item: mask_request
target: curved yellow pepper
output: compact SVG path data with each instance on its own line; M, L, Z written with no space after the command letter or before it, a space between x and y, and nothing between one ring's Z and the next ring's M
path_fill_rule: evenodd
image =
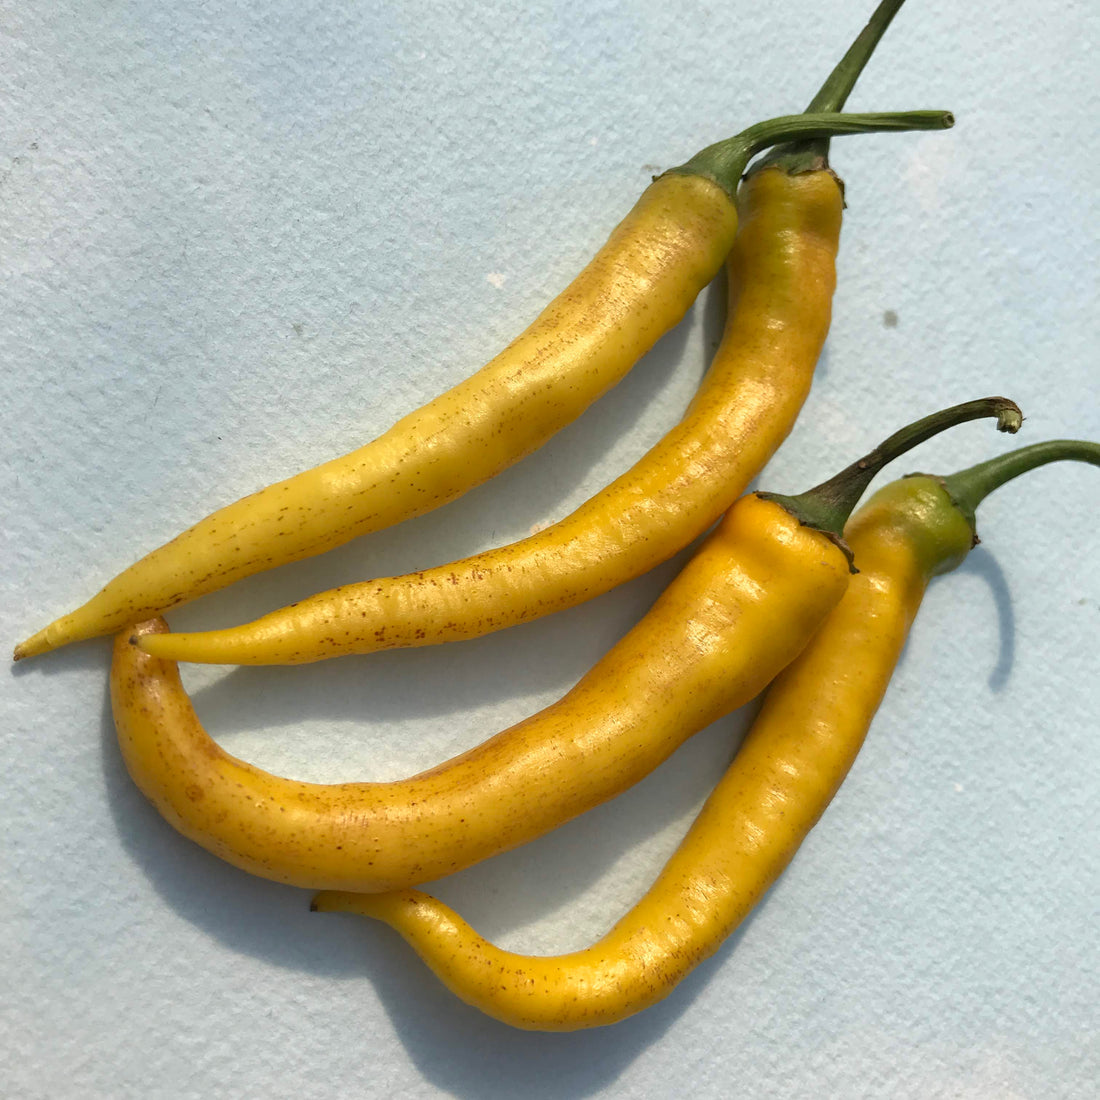
M699 153L684 165L656 179L592 261L519 338L479 372L411 414L367 446L261 490L215 512L125 570L85 605L57 620L16 647L16 661L71 642L111 632L266 569L308 557L439 506L480 483L538 447L623 376L640 355L677 322L720 267L734 240L737 218L734 198L737 182L751 155L780 141L878 130L943 129L954 121L945 111L876 115L805 114L764 122Z
M200 633L147 635L138 641L146 651L168 659L242 664L303 663L340 655L433 644L475 637L576 605L649 570L703 533L737 499L789 432L807 394L829 325L843 205L842 187L828 168L828 140L774 150L761 169L752 171L738 192L739 227L729 259L729 309L724 337L698 393L679 424L628 471L564 519L521 541L421 572L346 585L299 602L238 627ZM806 110L839 111L903 0L883 0Z
M397 930L456 995L484 1012L518 1028L565 1031L614 1023L661 1000L700 962L714 953L784 869L832 799L856 757L883 696L930 577L958 566L973 545L972 507L960 507L940 479L921 476L895 482L877 493L853 518L844 535L860 567L842 600L798 659L776 678L743 745L681 844L644 897L596 945L560 957L528 956L496 948L444 903L418 890L369 895L327 891L314 898L314 910L351 912L381 920ZM1041 462L1073 458L1100 464L1100 445L1061 441L1024 449L1012 476Z
M783 506L751 495L739 501L644 618L559 701L443 765L401 782L312 785L274 776L226 754L205 732L180 681L176 664L147 655L129 642L130 630L116 638L111 675L111 695L120 748L133 780L174 828L220 857L256 875L299 886L374 892L431 880L523 843L621 792L645 776L692 734L754 697L802 648L841 596L848 582L848 560L827 536L801 524ZM140 635L167 629L161 621L137 627Z
M739 193L740 227L728 262L730 301L725 334L702 385L681 422L628 471L564 519L523 540L424 571L345 585L303 600L245 625L207 632L147 634L139 640L145 651L174 660L245 664L303 663L340 655L433 644L475 637L576 605L649 570L700 535L737 499L789 432L806 397L829 324L843 206L841 186L828 169L792 174L781 167L770 167L751 175Z
M848 586L849 557L837 533L868 482L885 463L947 427L983 416L995 416L1000 430L1017 431L1022 418L1017 405L1002 398L988 398L952 407L908 425L833 478L798 497L752 495L740 498L650 610L560 701L452 760L404 782L310 785L274 776L228 755L207 735L192 708L174 663L145 654L126 631L116 639L110 680L112 704L121 752L135 782L179 831L236 866L274 880L304 886L379 891L440 877L529 840L628 788L651 771L688 737L751 698L799 653ZM138 636L167 630L160 619L135 627Z
M525 332L482 369L406 417L364 447L265 488L211 514L116 577L93 599L24 643L15 657L31 656L82 638L108 633L266 569L310 556L435 508L489 478L539 446L621 378L633 363L679 320L720 267L732 243L737 223L735 207L722 187L703 177L669 174L654 182L586 268Z

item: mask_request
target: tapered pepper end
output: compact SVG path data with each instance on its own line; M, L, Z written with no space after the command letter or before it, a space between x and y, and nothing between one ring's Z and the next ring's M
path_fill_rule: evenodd
M207 663L218 663L244 665L254 663L250 656L250 641L226 631L227 638L209 638L202 632L195 634L180 634L146 635L131 638L131 642L147 654L160 659L186 662L198 659Z
M13 660L17 662L26 658L37 656L50 651L56 647L58 643L50 641L50 627L46 627L14 647Z
M916 421L890 436L867 454L833 477L804 493L792 496L763 492L756 495L780 505L797 518L801 524L820 531L838 544L848 557L851 569L855 572L852 556L842 537L844 524L870 482L885 465L919 444L953 426L980 418L996 417L998 431L1014 433L1022 426L1023 416L1015 402L1003 397L989 397L956 405Z
M343 891L327 890L316 893L311 900L309 908L311 912L324 912L347 911L351 907L358 896Z
M52 622L15 647L13 653L13 660L18 661L47 653L72 643L83 641L95 636L96 631L87 629L90 618L86 611L95 601L95 599L79 609ZM124 620L117 623L120 627L124 624Z
M886 30L905 0L881 0L868 22L807 107L809 113L838 112L842 110L854 86ZM750 170L750 174L766 167L778 167L790 174L829 170L829 137L787 144L774 148Z

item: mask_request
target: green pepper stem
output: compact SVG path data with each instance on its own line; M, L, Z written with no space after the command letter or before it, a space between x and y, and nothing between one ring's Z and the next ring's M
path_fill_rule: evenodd
M837 112L842 110L855 84L886 30L905 0L881 0L868 22L807 107L806 112ZM828 170L829 137L808 141L790 143L774 148L749 170L751 174L768 167L777 167L792 175L806 172Z
M918 420L890 436L862 458L823 483L797 496L763 493L757 494L784 507L804 525L812 527L831 537L848 553L842 539L843 528L850 514L871 481L883 466L919 444L953 426L979 418L996 417L998 430L1015 433L1022 424L1022 413L1015 403L1003 397L990 397L957 405Z
M1038 443L1012 451L941 479L943 486L956 506L975 529L977 507L986 496L1007 482L1042 465L1065 460L1080 461L1100 466L1100 443L1065 439Z
M748 161L763 150L781 143L864 133L947 129L954 125L954 119L949 111L922 111L870 113L827 113L781 116L755 125L732 137L706 147L682 165L668 170L672 173L703 176L716 182L733 198Z
M842 110L855 84L886 30L905 0L881 0L865 26L841 60L806 108L806 113L835 112Z

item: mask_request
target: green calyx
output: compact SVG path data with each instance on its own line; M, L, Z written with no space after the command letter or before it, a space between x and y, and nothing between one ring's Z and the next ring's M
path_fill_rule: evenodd
M998 431L1015 433L1022 424L1022 413L1015 403L1003 397L990 397L957 405L918 420L892 435L863 457L831 478L808 491L795 496L758 492L761 498L777 503L797 518L802 525L812 527L833 539L847 555L851 564L851 555L842 538L844 524L871 481L884 466L912 448L951 427L980 418L995 417Z
M838 112L842 110L855 84L886 30L905 0L881 0L868 22L807 107L807 113ZM829 137L815 139L785 144L774 149L750 170L751 174L768 167L780 168L790 174L828 170Z
M976 543L976 510L984 498L1007 482L1042 465L1059 461L1078 461L1100 466L1100 443L1074 440L1051 440L1024 447L981 463L946 477L938 479L953 503L970 525Z
M767 148L786 142L815 140L851 134L946 129L955 123L950 111L923 111L855 114L839 113L810 113L778 117L755 125L730 138L706 147L682 165L669 170L673 174L699 175L714 181L733 198L740 180L750 159Z

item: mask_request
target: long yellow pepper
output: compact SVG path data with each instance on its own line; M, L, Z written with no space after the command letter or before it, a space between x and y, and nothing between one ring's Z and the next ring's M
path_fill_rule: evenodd
M840 549L778 506L752 496L742 499L644 618L558 702L439 767L398 783L304 784L272 775L224 753L205 732L179 679L177 664L144 654L124 632L116 638L110 689L120 747L131 777L174 828L232 864L264 877L299 886L377 891L435 879L532 839L626 789L649 773L689 736L752 698L796 655L845 591L849 564ZM166 628L161 620L137 628L141 636Z
M381 920L397 930L456 995L490 1015L518 1028L565 1031L614 1023L661 1000L701 961L713 954L782 872L834 796L857 755L881 701L931 576L957 567L974 543L973 508L989 489L1039 463L1069 458L1100 464L1100 445L1058 440L1019 451L943 481L925 476L896 481L879 492L853 517L844 534L860 568L841 601L800 657L776 678L745 741L679 847L645 896L599 941L587 949L560 956L528 956L496 948L443 902L417 890L371 895L327 892L314 898L315 910L351 912Z
M654 182L592 261L516 341L476 374L397 423L392 429L360 449L261 490L215 512L122 572L86 604L47 626L15 648L17 661L79 640L111 632L266 569L308 557L439 506L480 483L541 445L623 376L640 355L681 318L700 291L718 271L733 242L737 223L735 185L751 155L780 141L886 129L942 129L953 123L945 111L888 115L807 114L764 122L705 150Z
M841 186L828 169L796 174L772 166L750 176L739 195L741 224L729 261L730 310L723 339L704 381L682 420L630 470L559 522L523 540L424 571L341 586L303 600L245 625L206 632L145 634L138 642L150 653L175 660L243 664L304 663L346 654L437 644L478 636L576 605L653 568L704 532L739 496L789 432L806 397L828 328L843 205Z
M402 782L325 784L299 783L260 770L225 753L205 732L182 685L175 663L152 657L130 643L130 630L116 638L111 675L112 703L122 756L134 781L174 828L230 863L263 877L301 886L375 892L437 878L534 838L626 789L644 777L688 737L751 698L799 653L848 586L849 558L834 540L863 488L882 464L949 425L980 416L998 416L998 427L1015 431L1020 419L1016 405L999 398L959 405L906 428L836 477L799 498L742 497L644 617L561 700L445 764ZM164 631L163 620L136 627L139 636Z
M844 200L841 184L828 167L828 140L774 151L764 168L753 170L738 191L738 231L728 260L729 308L723 339L700 389L682 419L637 464L565 518L524 539L424 571L340 586L233 628L197 633L146 634L139 642L149 653L176 660L244 664L305 663L339 655L435 644L476 637L576 605L655 567L707 530L743 492L789 432L806 397L829 326ZM883 0L806 110L838 111L903 0Z

